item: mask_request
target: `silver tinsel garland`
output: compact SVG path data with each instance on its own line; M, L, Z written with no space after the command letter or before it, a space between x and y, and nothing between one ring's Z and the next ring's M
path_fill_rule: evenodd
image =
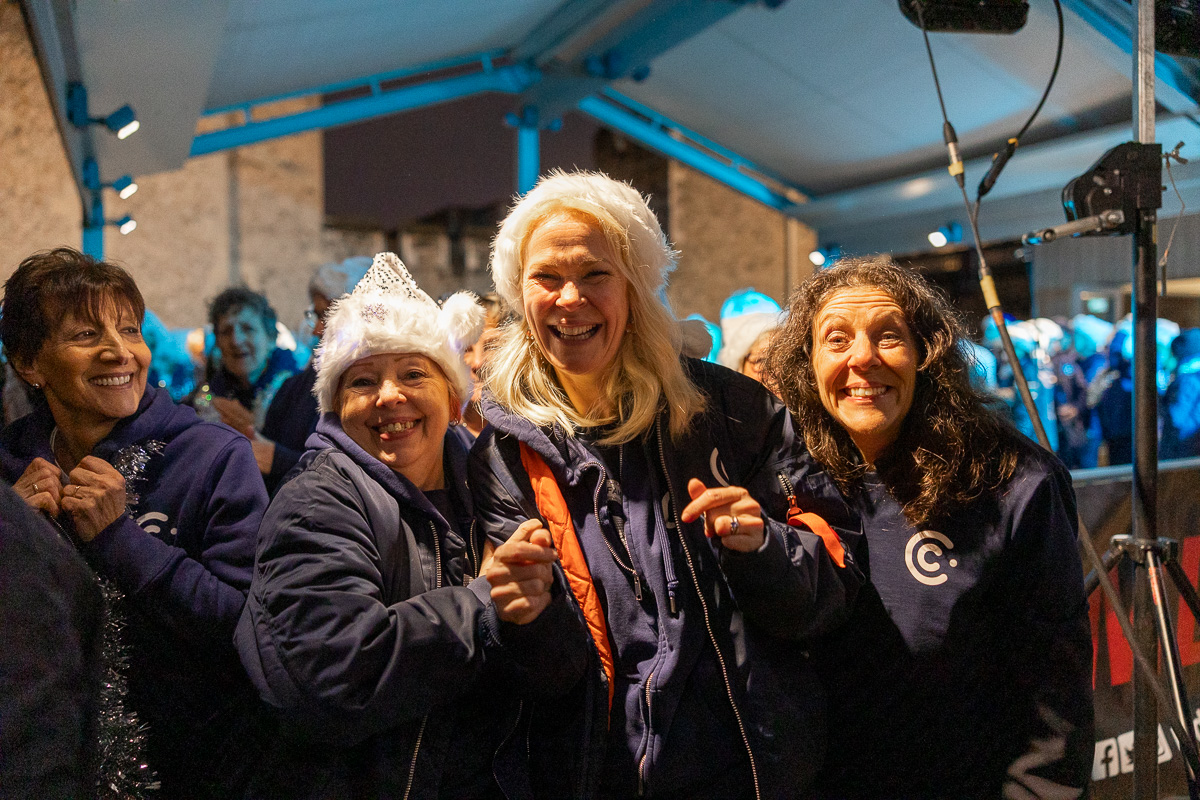
M135 712L126 706L128 657L124 634L126 614L124 594L107 578L99 577L105 606L101 653L102 667L98 750L97 796L103 800L119 800L155 797L159 787L156 777L145 756L146 744L146 728Z
M101 689L99 706L96 795L102 800L140 800L157 796L159 783L146 757L147 728L126 704L127 690L128 646L125 640L127 610L124 593L104 575L98 575L104 602L104 621L101 642ZM122 448L113 460L113 465L126 481L126 510L132 517L140 499L139 491L144 480L143 472L152 457L162 453L164 442L152 440ZM74 541L57 520L52 520L64 538Z

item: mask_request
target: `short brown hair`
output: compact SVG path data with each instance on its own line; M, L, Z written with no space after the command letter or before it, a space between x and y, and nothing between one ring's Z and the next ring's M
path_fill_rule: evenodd
M122 267L94 258L67 246L36 253L24 259L4 286L3 308L0 312L0 340L12 361L23 365L32 362L67 314L97 322L107 304L126 305L133 311L140 325L144 317L145 301L133 278Z

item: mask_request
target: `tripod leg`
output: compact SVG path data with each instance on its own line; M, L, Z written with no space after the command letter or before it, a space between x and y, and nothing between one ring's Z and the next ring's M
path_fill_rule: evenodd
M1178 562L1174 560L1168 560L1163 562L1168 574L1172 579L1177 589L1187 604L1196 620L1200 620L1200 598L1188 577Z
M1185 735L1190 739L1191 750L1196 751L1196 742L1190 718L1190 705L1183 679L1178 644L1170 617L1162 572L1162 563L1157 552L1151 549L1145 552L1146 564L1160 640L1175 712ZM1188 769L1189 790L1194 798L1197 794L1197 774L1190 760L1185 759ZM1186 743L1180 742L1180 750L1184 749Z
M1124 549L1117 544L1111 544L1106 551L1101 557L1101 561L1104 567L1106 573L1119 563L1124 553ZM1099 575L1094 567L1085 577L1084 582L1084 589L1085 597L1090 596L1100 583ZM1196 617L1200 620L1200 614Z

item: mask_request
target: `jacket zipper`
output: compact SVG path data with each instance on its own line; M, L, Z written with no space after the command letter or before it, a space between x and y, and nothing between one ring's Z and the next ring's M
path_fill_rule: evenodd
M646 734L645 741L646 750L639 761L638 772L638 796L643 796L645 792L645 779L644 770L649 748L651 725L651 686L654 675L653 669L648 675L645 686L646 718Z
M435 589L440 589L442 582L442 569L440 543L440 538L434 524L431 520L429 523L433 536L433 540L435 552Z
M467 544L469 557L471 562L472 572L471 579L479 577L481 568L480 558L475 549L475 539L476 521L472 519L469 531Z
M408 800L414 780L419 752L429 715L423 717L418 733L410 763L407 783L403 796L403 800ZM429 523L433 537L435 552L435 589L440 589L442 582L441 555L439 537L436 527L431 520Z
M798 505L795 491L791 482L787 477L784 472L781 471L776 474L784 490L789 507L787 514L787 518L790 525L793 517L801 514L801 510Z
M408 779L403 796L403 800L408 800L413 784L417 763L417 759L427 721L428 721L428 714L422 720L418 733L414 749L409 768Z
M626 565L613 547L607 536L606 537L601 529L601 537L617 565L632 576L635 597L639 602L643 599L642 586L639 574L632 565L632 556L630 552L630 563ZM600 471L600 480L594 493L594 511L598 525L600 525L599 505L598 500L600 492L609 490L609 483L606 471L603 465L597 461L589 461L582 465L581 470L593 465ZM618 524L614 522L615 527L622 542L628 553L629 548L623 532Z
M734 697L725 659L714 633L707 601L701 589L695 567L679 516L669 470L666 462L661 429L661 416L656 421L656 433L660 460L671 497L671 508L687 565L700 602L707 632L717 656L723 680L739 731L748 755L756 800L762 800L754 756L740 710Z

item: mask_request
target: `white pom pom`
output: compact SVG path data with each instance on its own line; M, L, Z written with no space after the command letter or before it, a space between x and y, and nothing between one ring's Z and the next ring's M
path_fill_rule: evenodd
M482 332L485 319L485 310L478 302L473 294L466 292L457 292L444 301L438 315L438 325L446 334L457 350L461 351L476 341Z

